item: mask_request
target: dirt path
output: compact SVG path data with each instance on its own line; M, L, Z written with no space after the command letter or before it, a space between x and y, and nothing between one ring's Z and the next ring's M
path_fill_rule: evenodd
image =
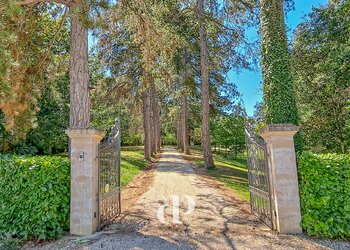
M295 249L333 249L334 242L324 241L315 241L303 236L279 235L271 230L253 216L246 211L246 204L242 207L242 201L224 195L213 185L200 175L195 174L190 164L186 161L173 149L165 148L154 175L154 180L149 190L143 194L132 208L124 212L116 224L112 225L104 232L88 238L83 244L73 243L60 245L59 249L194 249ZM177 218L176 210L172 209L178 198L179 202L179 216L178 221L174 221L173 210ZM336 249L350 249L350 244L338 241ZM189 206L192 200L195 204L193 212ZM162 207L164 207L164 216L162 216Z

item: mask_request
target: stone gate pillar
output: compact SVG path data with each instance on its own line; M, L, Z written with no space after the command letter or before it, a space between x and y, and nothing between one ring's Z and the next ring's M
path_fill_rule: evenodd
M281 233L301 233L302 231L300 224L301 220L301 215L299 193L296 157L293 136L298 132L298 127L293 125L281 124L276 125L266 125L260 132L260 134L264 139L266 143L268 155L268 161L270 172L271 191L272 191L274 205L276 214L275 213L277 231Z
M71 143L71 191L70 214L70 233L77 235L85 235L94 233L97 229L98 225L98 145L103 136L103 133L95 129L67 129L65 133L69 136Z

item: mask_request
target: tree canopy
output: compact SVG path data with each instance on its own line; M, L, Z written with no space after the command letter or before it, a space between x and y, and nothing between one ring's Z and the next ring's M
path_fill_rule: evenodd
M257 107L255 124L287 123L300 124L306 148L316 151L347 152L349 147L349 40L348 1L333 1L323 7L314 9L296 31L292 46L288 47L284 16L285 12L293 8L293 1L285 0L193 1L189 0L163 1L71 1L31 0L21 1L8 0L0 2L0 95L2 151L11 150L45 153L64 151L68 142L62 131L69 126L79 128L94 126L107 131L118 116L122 119L122 145L145 145L145 155L147 159L159 149L161 137L168 143L173 143L189 154L189 144L201 144L208 150L204 155L208 167L212 164L210 157L211 145L244 150L244 120L248 119L235 84L226 77L231 70L254 69L261 53L264 99ZM261 41L250 41L247 37L247 28L261 24ZM88 29L94 41L87 52ZM84 55L84 62L78 60L79 55ZM82 106L73 102L80 98Z
M333 1L325 7L319 8L315 8L313 12L307 16L304 22L300 24L295 34L293 45L293 66L295 74L298 104L300 112L302 129L305 146L315 151L328 152L340 152L345 153L349 150L350 136L349 124L350 118L349 99L350 87L350 66L349 62L350 58L350 21L348 17L350 13L350 5L349 1Z

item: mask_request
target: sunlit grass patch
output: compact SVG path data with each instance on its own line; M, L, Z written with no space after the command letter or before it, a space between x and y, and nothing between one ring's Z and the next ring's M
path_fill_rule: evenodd
M135 148L128 147L124 150L124 146L121 151L121 184L123 188L125 186L132 181L134 177L138 175L147 165L147 161L145 159L144 161L144 156L143 151L141 147L133 147Z
M213 153L213 157L216 169L212 169L208 170L208 174L218 180L222 182L229 188L233 189L239 196L245 200L249 201L250 197L249 194L248 175L247 162L245 154L240 154L236 157L230 154L224 155ZM192 148L191 151L193 161L196 165L204 167L204 163L202 153L199 148Z

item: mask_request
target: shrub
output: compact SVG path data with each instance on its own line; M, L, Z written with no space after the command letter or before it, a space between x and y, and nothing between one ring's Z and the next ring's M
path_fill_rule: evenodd
M165 145L177 145L177 140L175 136L176 135L168 134L170 135L166 135L162 137L162 144Z
M26 158L14 156L0 156L0 234L4 234L21 238L36 238L43 239L54 238L61 235L64 231L68 229L69 223L70 180L70 165L67 158L52 156L39 156Z
M143 139L141 134L134 134L130 135L126 134L124 135L122 135L122 141L121 141L123 146L139 146L143 144Z
M301 199L302 219L302 226L308 235L314 236L334 238L345 238L350 236L350 155L343 155L331 154L319 155L308 153L304 153L299 158L300 195Z

